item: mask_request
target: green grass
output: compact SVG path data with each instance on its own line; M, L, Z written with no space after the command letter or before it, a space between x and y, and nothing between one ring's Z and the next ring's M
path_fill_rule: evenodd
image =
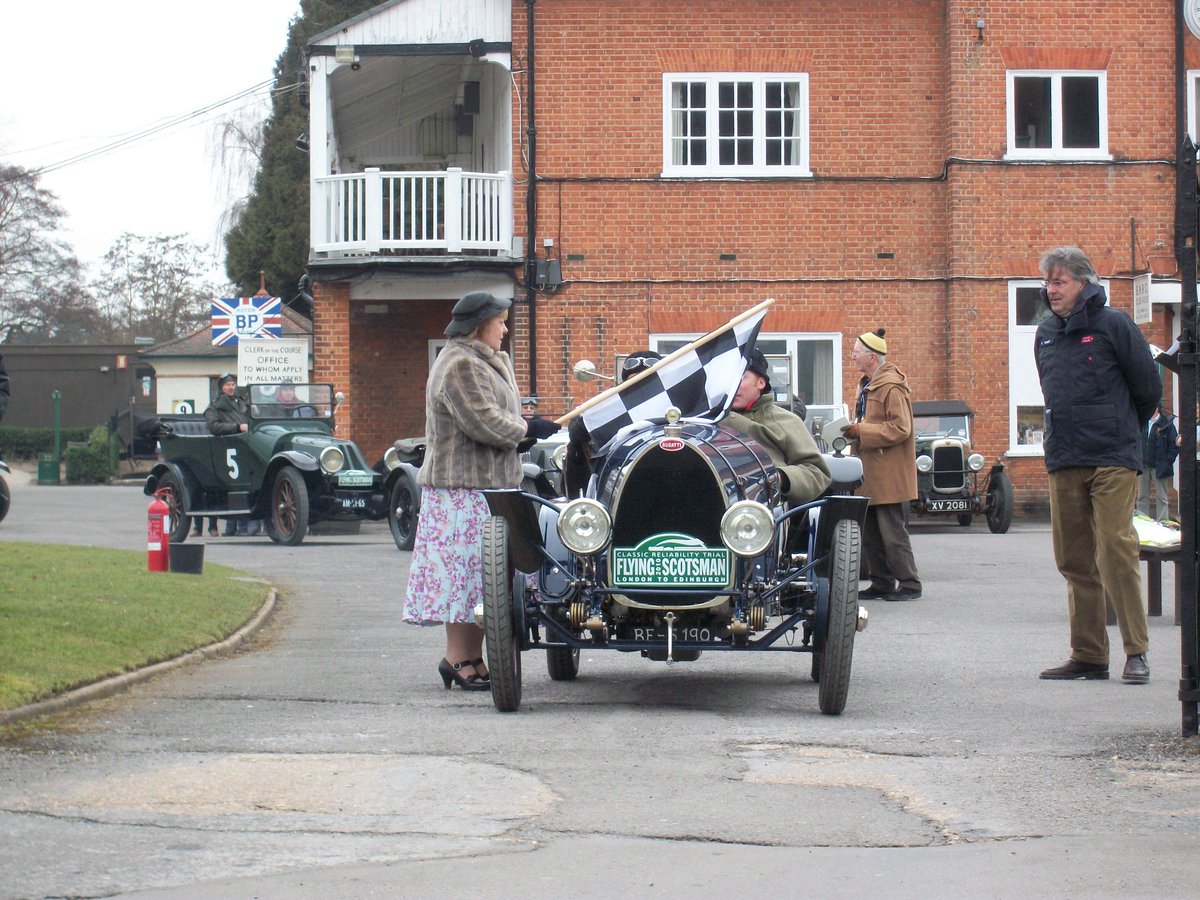
M0 543L0 709L11 709L109 676L166 660L227 637L250 618L266 597L268 586L245 580L246 576L227 567L206 564L202 575L147 572L145 552L11 542Z

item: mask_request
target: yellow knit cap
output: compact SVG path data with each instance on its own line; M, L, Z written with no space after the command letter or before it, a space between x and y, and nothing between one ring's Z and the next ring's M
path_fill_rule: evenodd
M884 333L884 329L880 329L876 332L867 332L860 335L858 339L871 350L881 355L887 355L887 344L883 337Z

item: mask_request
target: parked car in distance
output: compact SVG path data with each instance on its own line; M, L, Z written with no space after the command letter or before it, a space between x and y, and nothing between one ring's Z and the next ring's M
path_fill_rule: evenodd
M988 467L984 457L972 450L972 429L974 413L964 402L955 400L913 401L914 429L916 433L916 457L918 496L910 505L918 515L954 515L961 526L970 526L977 511L983 513L991 533L1006 533L1011 525L1014 501L1012 484L1001 459Z
M424 436L397 440L385 453L383 459L375 468L384 474L388 501L388 521L395 543L400 550L411 550L414 544L422 489L417 482L417 475L424 460L426 445ZM523 489L548 498L560 496L562 492L562 469L566 451L567 431L563 430L535 444L522 453L523 475Z
M162 459L149 473L144 488L146 495L160 494L170 507L169 535L171 543L182 543L189 534L190 518L201 516L265 520L268 535L279 544L300 545L312 523L331 520L381 520L389 514L383 476L371 469L356 444L333 435L335 398L331 384L293 384L295 399L284 400L273 385L252 384L248 388L249 412L247 432L224 436L212 436L202 415L162 416L156 428Z

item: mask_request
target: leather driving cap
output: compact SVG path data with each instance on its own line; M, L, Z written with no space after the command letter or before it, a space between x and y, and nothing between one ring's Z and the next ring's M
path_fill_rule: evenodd
M510 299L497 297L486 291L474 291L463 296L452 309L452 320L443 333L448 336L461 336L471 332L487 319L505 311L511 307L512 303Z

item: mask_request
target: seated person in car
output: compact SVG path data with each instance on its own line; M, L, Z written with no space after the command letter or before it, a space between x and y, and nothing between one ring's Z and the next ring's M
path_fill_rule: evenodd
M280 383L276 390L273 404L260 404L256 412L257 417L264 418L310 417L317 415L315 409L297 397L294 384L288 380Z
M764 355L757 349L751 352L748 365L732 404L732 409L723 422L748 435L764 447L780 474L782 491L790 504L802 504L818 498L832 482L830 470L807 427L799 416L775 404L771 392L768 363Z

